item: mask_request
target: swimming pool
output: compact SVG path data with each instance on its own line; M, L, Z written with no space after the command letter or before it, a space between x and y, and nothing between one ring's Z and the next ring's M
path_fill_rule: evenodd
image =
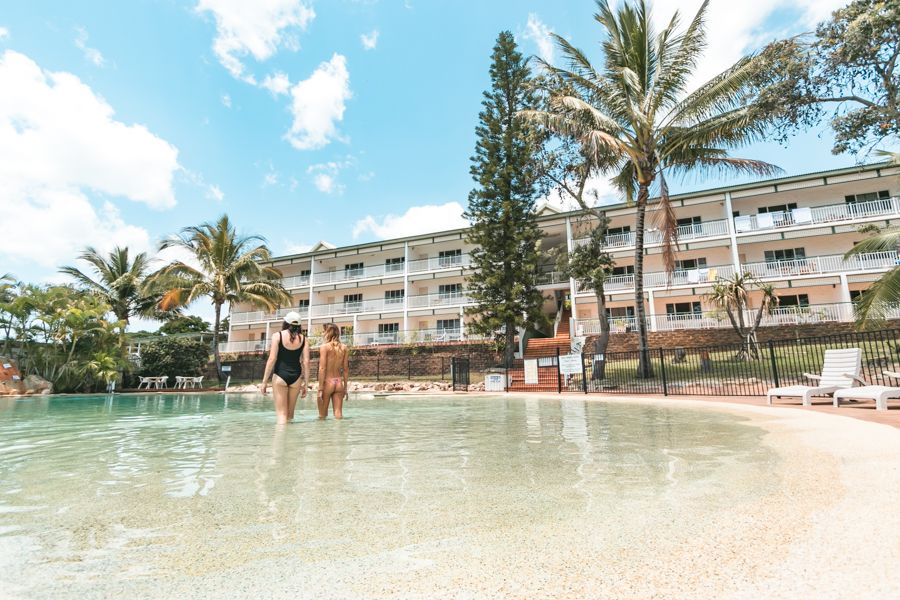
M636 596L674 585L688 574L730 585L727 561L742 553L753 559L747 542L781 519L757 510L783 491L792 467L766 440L767 431L744 416L654 404L607 403L576 398L400 397L349 401L344 422L316 420L313 402L302 402L295 424L276 427L270 398L187 394L177 395L55 397L0 401L0 584L13 594L88 597L121 594L155 597L293 594L298 597L497 595L590 594L596 590Z

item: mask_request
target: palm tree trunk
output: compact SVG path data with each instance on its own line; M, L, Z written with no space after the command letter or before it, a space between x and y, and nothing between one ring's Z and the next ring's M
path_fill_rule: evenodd
M643 292L644 224L645 224L646 208L649 192L648 184L640 182L637 200L634 273L635 299L638 335L638 343L639 361L637 374L639 378L648 378L653 376L647 337L646 315Z
M592 379L597 380L605 379L606 353L610 337L610 326L605 301L604 289L602 284L595 284L594 287L597 300L597 308L600 327L600 333L595 342L594 351L595 355L603 355L603 360L599 361L599 365L595 360L592 372Z
M218 342L220 322L222 303L217 301L214 302L215 314L215 321L213 331L213 345L214 361L218 380L221 381L222 379L221 363Z

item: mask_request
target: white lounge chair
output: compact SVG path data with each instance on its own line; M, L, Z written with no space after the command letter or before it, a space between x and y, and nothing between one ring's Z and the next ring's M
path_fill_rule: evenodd
M861 351L858 347L847 349L830 349L825 351L821 375L803 374L808 378L817 382L816 386L798 385L770 389L767 393L767 401L770 406L773 402L773 398L801 398L803 406L810 406L812 396L828 396L841 389L853 387L859 376L861 365Z
M900 387L895 387L880 385L872 385L860 378L856 379L864 385L861 387L857 387L839 390L834 394L833 403L835 407L839 407L841 400L847 401L850 400L874 400L876 405L876 410L887 410L887 404L888 400L900 400ZM884 377L896 380L900 380L900 373L884 371Z

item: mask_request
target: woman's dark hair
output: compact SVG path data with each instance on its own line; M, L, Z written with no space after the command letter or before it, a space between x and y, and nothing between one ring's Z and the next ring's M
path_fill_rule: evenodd
M294 325L284 322L282 327L282 331L286 330L290 330L290 341L293 343L302 332L301 325Z

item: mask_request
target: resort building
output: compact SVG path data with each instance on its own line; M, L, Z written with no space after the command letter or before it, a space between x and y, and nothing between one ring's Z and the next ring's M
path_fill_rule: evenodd
M899 263L896 251L843 257L864 236L860 228L900 223L900 167L876 164L774 179L671 196L678 223L678 251L675 271L665 273L660 232L652 227L654 221L652 200L645 235L644 284L649 330L654 331L695 328L730 328L727 317L711 308L704 298L714 282L743 271L775 286L781 303L763 322L768 325L853 321L853 300L882 274ZM229 341L220 348L226 352L259 352L288 310L299 310L314 333L326 322L336 322L359 345L459 342L468 339L465 309L473 304L465 291L472 247L466 243L466 229L340 247L321 242L307 253L273 258L272 264L284 273L284 286L292 295L292 305L271 314L237 305L231 308ZM626 332L635 329L634 284L634 208L622 204L605 207L610 223L607 244L615 259L615 270L605 289L613 332ZM556 271L549 255L538 282L546 297L545 310L556 325L564 318L575 337L599 333L595 295ZM544 249L572 248L581 243L592 225L581 212L560 212L545 206L539 212Z

